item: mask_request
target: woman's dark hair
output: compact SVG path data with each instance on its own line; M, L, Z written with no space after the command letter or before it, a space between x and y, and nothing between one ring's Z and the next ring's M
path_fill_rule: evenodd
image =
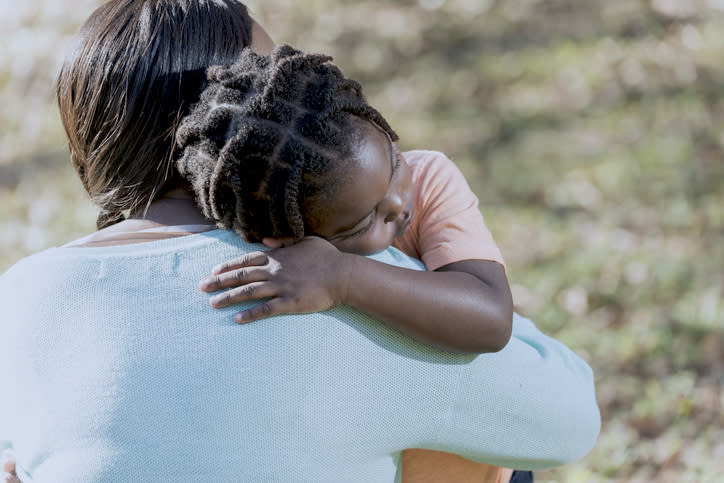
M230 65L251 42L251 20L244 5L234 0L113 0L98 8L77 33L75 47L65 60L58 78L57 93L61 118L68 138L71 160L92 200L100 209L97 225L99 229L123 219L122 211L146 208L155 197L177 179L173 165L174 132L178 121L190 105L197 101L205 80L205 69L211 65Z
M270 56L260 56L248 49L243 52L238 62L230 66L214 66L208 70L208 83L199 101L177 130L177 147L181 154L176 167L192 186L197 201L205 216L223 229L233 229L250 241L259 241L265 237L303 237L308 229L306 207L330 197L334 187L328 176L351 156L360 139L364 121L368 121L386 132L394 141L398 137L380 114L366 103L358 83L344 77L338 68L329 62L331 57L318 54L306 54L287 45L276 47Z

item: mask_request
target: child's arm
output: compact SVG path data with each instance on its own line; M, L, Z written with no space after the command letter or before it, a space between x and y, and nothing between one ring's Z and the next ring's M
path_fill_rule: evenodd
M214 275L201 282L201 289L207 292L236 287L211 298L212 307L221 308L239 302L263 298L271 298L237 314L234 320L243 323L282 313L304 313L324 310L342 304L347 304L422 342L448 351L473 353L494 352L503 348L509 339L512 325L512 298L503 266L491 261L466 260L449 264L433 272L417 271L392 266L361 256L341 252L322 238L308 237L294 245L266 252L257 252L216 267Z
M353 256L353 271L345 303L424 343L449 351L476 353L496 352L506 345L511 335L513 306L511 293L503 267L494 261L466 260L449 264L432 272L415 271L392 266L359 256Z

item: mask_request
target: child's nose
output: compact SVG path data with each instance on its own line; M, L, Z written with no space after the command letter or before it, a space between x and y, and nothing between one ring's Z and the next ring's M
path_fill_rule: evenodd
M384 223L389 223L395 221L399 216L403 214L405 206L404 202L400 196L395 194L388 197L387 202L385 207L386 211L386 215L384 219Z

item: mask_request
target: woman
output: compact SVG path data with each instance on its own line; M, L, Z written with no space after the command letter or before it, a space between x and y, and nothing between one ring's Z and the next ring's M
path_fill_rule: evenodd
M7 309L7 335L15 344L2 354L2 367L14 366L9 385L18 400L1 403L0 439L10 434L21 471L39 481L99 481L212 479L216 481L390 481L399 472L400 450L415 446L454 452L471 458L520 467L540 468L566 462L584 455L595 440L599 423L589 368L565 348L537 332L531 324L518 318L510 348L486 359L457 356L431 350L346 309L307 316L279 317L278 322L240 328L229 322L229 313L212 311L194 287L213 262L256 249L232 233L212 230L172 168L174 127L201 90L207 65L232 63L245 44L267 52L271 42L237 2L112 1L95 12L81 30L78 47L63 67L58 86L59 103L73 162L86 189L101 209L98 232L63 248L53 249L20 262L0 279L0 292ZM377 257L385 262L415 266L385 251Z

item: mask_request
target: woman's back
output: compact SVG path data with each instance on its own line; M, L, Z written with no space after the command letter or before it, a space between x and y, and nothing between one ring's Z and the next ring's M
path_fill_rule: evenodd
M216 231L151 243L100 248L55 248L22 261L0 278L0 297L9 311L3 317L9 347L0 354L0 368L12 367L9 387L19 391L13 401L1 400L0 440L9 439L15 449L19 466L37 481L175 481L195 479L222 481L393 481L402 448L413 447L440 449L499 464L528 462L530 467L546 467L581 456L593 444L599 426L589 367L561 345L537 332L528 321L518 320L510 347L491 357L456 356L425 347L360 314L344 309L302 316L286 316L244 326L234 324L229 311L212 310L195 284L217 260L235 256L251 247L231 232ZM377 256L385 262L417 266L392 249ZM547 406L537 401L569 387L575 391ZM499 402L491 394L516 400L515 408ZM519 442L515 434L539 435Z

